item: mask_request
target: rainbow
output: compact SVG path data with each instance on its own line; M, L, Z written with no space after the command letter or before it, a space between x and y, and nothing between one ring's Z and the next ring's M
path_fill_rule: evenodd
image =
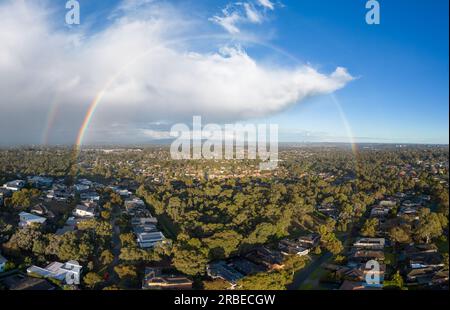
M77 150L80 150L81 146L82 146L84 137L87 130L95 112L97 107L104 96L108 87L105 87L97 94L92 102L91 102L84 118L81 126L78 132L75 145Z
M176 39L168 41L163 44L155 46L138 55L126 64L116 73L111 77L100 91L94 98L90 104L84 118L77 135L75 147L78 152L82 146L84 138L98 106L106 94L108 89L120 75L122 75L130 66L155 49L176 43L180 43L188 41L208 39L219 39L230 38L226 35L221 35L203 35L188 37L180 39ZM295 56L273 45L252 39L245 39L245 41L256 45L258 45L269 48L285 56L298 63L301 63Z
M76 156L79 154L87 131L94 116L97 108L106 94L109 88L119 76L123 74L130 66L155 49L161 47L163 47L169 44L178 43L186 41L205 39L223 39L225 35L201 35L199 36L189 37L165 42L165 43L151 48L143 53L138 55L125 65L109 79L102 89L96 95L90 104L78 132L75 145ZM345 128L348 138L348 142L351 146L352 151L356 159L358 150L351 127L346 117L341 105L335 95L331 94L330 96L338 111ZM267 43L250 39L246 39L247 42L269 48L289 58L299 64L301 64L300 60L295 56L277 47ZM46 129L46 135L48 135L48 129Z
M59 105L58 96L59 95L55 95L50 105L50 108L48 114L46 123L46 127L44 129L42 136L42 144L44 145L48 145L49 143L49 138L51 130L55 123L57 118Z

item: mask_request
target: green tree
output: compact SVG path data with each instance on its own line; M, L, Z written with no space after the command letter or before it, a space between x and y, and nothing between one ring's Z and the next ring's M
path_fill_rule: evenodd
M367 220L366 220L361 230L361 235L367 237L375 237L379 224L379 220L376 218L372 218Z
M385 281L384 280L383 286L386 287L396 287L402 289L404 285L404 281L398 270L392 277L391 280Z
M408 233L406 232L404 228L397 226L395 226L390 229L388 233L390 238L393 242L400 243L407 243L410 241L410 237Z
M99 284L102 282L102 279L97 273L93 272L88 272L83 278L83 280L86 286L92 289L93 289Z
M421 209L419 216L419 221L415 233L417 240L423 240L427 243L429 243L431 239L442 235L443 229L442 225L443 221L441 217L437 213L431 212L429 208Z
M174 249L173 264L175 268L182 272L186 274L195 276L196 275L203 275L206 270L206 266L208 262L207 253L198 249L192 248L191 249L181 248L180 246L176 246Z
M120 279L134 279L138 276L137 275L136 267L129 265L119 265L114 267L114 271L116 272Z
M105 250L101 252L100 259L103 265L108 265L112 263L114 259L114 256L110 250Z

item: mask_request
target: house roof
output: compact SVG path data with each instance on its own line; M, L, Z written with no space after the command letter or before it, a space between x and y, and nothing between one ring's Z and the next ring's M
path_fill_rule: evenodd
M32 273L40 275L44 277L50 277L55 279L62 280L61 281L65 279L68 272L76 273L80 273L82 268L76 261L69 261L65 263L58 262L54 262L50 263L47 267L43 268L36 266L32 266L27 269L27 273Z
M243 274L248 275L250 274L254 274L260 272L265 271L264 267L260 265L258 265L244 258L235 258L230 261L231 265L237 270Z
M41 217L30 213L24 212L20 212L22 213L19 213L21 220L28 222L37 222L42 223L46 221L46 218Z
M442 264L443 262L443 257L440 253L434 252L421 252L423 253L411 254L407 256L410 260L410 264L424 264L435 265Z
M75 209L76 210L78 210L88 212L94 213L95 211L94 207L90 206L82 205L77 205Z
M217 261L219 262L210 263L208 266L208 273L211 277L216 278L220 278L232 284L235 284L236 282L244 277L244 275L232 267L228 265L227 265L225 261Z
M138 240L141 242L156 242L161 241L165 238L162 232L158 231L156 232L151 232L138 234Z
M146 268L145 271L144 283L143 287L156 286L161 286L165 287L170 286L175 286L179 287L180 285L188 287L192 286L193 281L190 279L182 275L166 274L162 274L160 269L156 268Z

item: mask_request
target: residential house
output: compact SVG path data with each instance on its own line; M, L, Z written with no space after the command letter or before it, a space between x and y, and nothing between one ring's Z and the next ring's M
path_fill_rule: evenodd
M13 180L15 181L11 181L4 184L3 187L6 189L13 191L13 192L16 191L20 190L25 187L26 183L25 181L21 180Z
M436 245L432 244L411 244L406 247L405 248L403 252L403 256L407 257L407 256L420 254L423 253L435 253L438 251L438 247Z
M158 231L153 231L155 232L144 232L137 234L137 241L138 245L142 248L152 248L157 244L162 242L166 239L165 238L162 232Z
M442 286L446 284L448 288L449 272L448 270L432 268L431 266L426 268L414 269L409 269L406 275L406 280L408 285L415 286Z
M52 199L59 201L64 202L75 197L75 194L73 190L65 185L62 180L59 180L55 181L52 187L48 192L47 190L47 198Z
M410 285L427 286L432 285L433 281L433 279L435 276L437 272L437 270L433 268L429 267L428 268L412 269L409 270L406 274L406 282Z
M396 205L396 201L393 199L389 199L387 200L383 200L379 202L379 205L383 207L385 207L391 209L395 207Z
M420 219L418 217L419 212L417 208L409 207L401 207L397 215L398 216L408 216L412 217L416 219Z
M53 184L53 178L49 177L37 176L31 176L27 178L28 183L33 186L40 189L45 188L50 188Z
M337 219L338 215L338 209L331 204L327 204L323 205L318 205L317 207L317 211L323 213L323 214L333 218L336 219Z
M69 261L65 263L54 262L43 268L36 266L32 266L27 269L27 273L30 275L37 275L41 277L54 279L66 284L79 284L81 277L82 266L75 261Z
M252 262L247 259L241 257L237 257L229 260L229 265L230 265L235 269L245 276L254 274L268 270L264 267L264 266L256 264Z
M78 180L77 184L84 185L90 187L94 186L93 185L93 182L87 179L78 179Z
M86 205L77 205L73 211L73 215L77 217L87 218L91 218L95 217L96 213L95 211L95 207Z
M82 191L86 191L90 189L90 186L85 184L75 184L74 186L75 190L80 192Z
M115 191L117 192L116 193L120 195L122 197L128 197L132 195L132 192L128 191L130 190L124 189L119 189Z
M365 280L364 274L364 270L362 270L356 267L342 266L341 267L337 269L334 273L337 279L339 279L351 281L356 281L360 282Z
M42 217L29 213L25 212L21 212L19 215L20 218L19 227L25 227L31 225L36 224L40 225L45 223L46 222L46 218Z
M378 205L377 206L373 206L371 210L370 217L374 218L375 217L377 218L389 216L388 215L390 211L390 208L384 206Z
M266 247L262 246L251 251L245 255L245 258L257 264L266 266L269 270L276 269L280 269L284 268L283 260L283 256L280 252L271 250Z
M158 222L157 218L153 217L133 217L131 220L131 224L132 226L147 225L149 224L156 225Z
M305 235L298 238L295 240L303 247L309 249L311 249L315 247L319 244L320 240L320 235L315 233L310 234L306 235Z
M133 227L133 232L138 236L143 233L148 233L157 232L159 231L155 224L149 223L145 223L147 224L135 225Z
M132 205L145 206L145 202L141 199L137 197L130 197L125 199L124 204L125 206L130 205Z
M440 286L445 287L445 285L447 290L448 290L449 278L449 270L444 270L442 269L437 272L434 275L432 279L431 284L433 286Z
M130 216L137 217L152 217L151 213L150 212L146 207L144 201L138 198L134 197L134 198L125 200L124 205L127 212Z
M375 250L356 250L350 255L349 260L350 263L357 264L368 262L370 260L384 261L385 257L384 253L383 251Z
M234 268L226 263L225 261L219 261L208 264L207 269L207 273L211 278L216 279L221 279L231 284L231 287L234 288L239 280L245 277L244 276L244 275Z
M100 200L100 196L97 192L93 192L92 191L88 192L84 192L80 193L80 199L84 201L91 201L93 202L98 201Z
M192 289L193 280L181 275L167 274L163 274L161 268L152 268L146 267L142 287L144 289L169 290L187 290Z
M402 203L402 206L409 208L417 208L422 206L422 203L418 201L415 201L407 200Z
M40 216L44 216L48 218L54 218L54 216L53 212L49 211L46 206L40 203L34 206L30 209L30 213L32 213Z
M380 250L384 249L385 243L385 238L360 238L355 242L353 246L357 248L368 249L376 250Z
M278 246L282 254L287 255L296 255L303 256L308 254L309 253L309 249L302 247L298 242L286 239L284 239L279 242Z
M407 253L406 258L409 262L409 266L411 269L432 268L440 268L444 266L443 256L439 253L435 252L421 252L423 253L412 254L408 254Z

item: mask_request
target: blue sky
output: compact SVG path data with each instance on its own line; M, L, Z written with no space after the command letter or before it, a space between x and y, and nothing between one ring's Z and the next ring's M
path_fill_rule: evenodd
M276 10L268 22L256 27L255 32L270 32L272 37L271 42L303 61L308 62L324 70L329 70L340 65L345 66L357 79L336 94L356 139L369 142L397 142L448 143L449 114L449 82L448 1L442 0L427 1L419 0L380 1L381 13L381 25L370 25L365 24L365 1L353 0L332 1L326 0L282 0L283 7ZM332 100L327 96L322 96L293 107L267 120L280 124L284 140L308 139L308 136L323 136L318 140L345 140L347 133L341 117ZM210 16L226 5L229 1L173 1L186 7L190 14ZM91 3L86 10L98 11L109 7L102 1L83 1ZM291 130L308 133L306 137L286 133Z
M64 23L64 1L47 1L53 9L50 31L91 38L77 54L97 55L98 47L90 54L86 51L100 38L117 45L111 45L111 53L124 47L105 39L112 30L118 7L128 4L150 2L144 5L137 5L119 13L130 19L149 9L138 18L173 20L168 23L174 36L221 35L221 39L206 39L185 45L186 51L199 52L205 62L211 61L208 55L227 45L241 47L254 63L267 67L265 76L286 69L283 76L288 81L292 78L298 78L297 66L312 68L323 75L320 83L309 90L294 103L277 103L277 109L267 103L264 108L246 107L242 112L259 112L242 117L239 121L262 121L280 124L280 141L349 141L349 134L358 142L419 143L448 143L449 139L449 84L448 0L380 0L381 25L368 25L365 21L365 0L271 0L267 1L253 0L244 1L256 14L253 23L248 15L231 24L239 29L239 33L233 33L233 29L224 27L222 9L229 7L230 14L236 10L242 15L245 6L222 0L109 0L79 0L81 7L81 26L68 27ZM112 131L104 124L113 124L117 130L131 127L118 118L129 119L135 129L145 123L180 121L178 116L171 120L159 109L157 113L149 107L145 114L138 103L135 112L129 104L126 110L114 109L117 105L112 98L104 98L112 104L103 104L91 125L92 142L102 142L102 133ZM73 140L91 97L95 95L95 89L80 98L79 109L69 121L63 119L50 130L50 142L60 143ZM210 109L219 116L227 114L226 120L233 120L240 110ZM90 61L81 58L77 67L92 66ZM340 66L347 71L334 78L332 73ZM77 76L94 75L80 70ZM48 95L40 101L51 101L54 96ZM11 111L12 115L23 115L23 111ZM43 113L43 124L49 118L48 113ZM237 61L245 61L245 57L239 54ZM130 98L140 98L140 94L132 94ZM169 106L165 110L183 110ZM95 78L85 85L96 84ZM73 90L81 90L82 82ZM72 129L65 127L72 121ZM182 30L186 21L188 30ZM75 111L72 105L66 111ZM251 99L253 94L243 93ZM0 0L0 5L9 2ZM263 1L272 7L262 5ZM43 131L33 127L33 131ZM264 81L270 84L264 75ZM132 79L137 79L139 72Z

